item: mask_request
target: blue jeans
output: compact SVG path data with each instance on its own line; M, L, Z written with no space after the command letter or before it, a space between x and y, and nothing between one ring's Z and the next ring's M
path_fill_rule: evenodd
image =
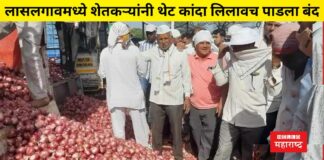
M142 89L143 89L144 95L148 94L147 93L147 89L149 85L149 82L146 78L140 77L140 81Z

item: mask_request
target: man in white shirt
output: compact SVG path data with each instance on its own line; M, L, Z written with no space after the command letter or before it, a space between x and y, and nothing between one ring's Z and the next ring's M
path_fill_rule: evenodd
M112 26L109 33L108 42L108 46L101 52L100 59L100 63L98 73L101 78L106 78L107 90L107 104L110 112L112 124L113 133L115 137L125 139L125 129L126 111L131 116L136 142L146 147L148 147L149 130L145 114L145 103L144 94L140 83L139 76L143 76L145 72L146 66L144 62L141 58L139 49L129 40L129 30L126 24L119 22L115 22Z
M152 136L153 149L159 151L161 154L162 148L162 132L166 115L168 116L172 135L173 145L173 153L176 160L183 160L181 130L183 107L187 110L190 104L189 98L191 93L191 82L190 71L186 55L178 51L176 47L172 44L173 42L170 28L165 25L158 26L157 33L158 47L154 47L146 52L141 53L145 60L151 62L151 74L150 78L151 84L150 101L151 103L150 108L150 112Z
M231 42L230 40L231 47L222 51L229 51L231 57L227 69L222 69L218 62L215 68L211 69L217 84L219 87L229 82L229 90L227 99L223 110L223 114L220 132L219 142L217 152L214 158L216 160L225 160L230 159L233 147L237 143L237 139L241 139L242 160L251 160L253 144L258 144L261 134L261 133L266 125L266 115L267 108L266 106L266 94L276 95L280 93L281 89L281 71L276 68L280 68L280 63L271 63L272 54L270 49L256 49L254 46L258 35L256 31L250 28L238 26L234 26L238 28L231 31Z
M172 29L171 34L172 32L173 42L174 44L181 53L185 48L185 44L182 40L181 38L181 34L179 30L175 29Z

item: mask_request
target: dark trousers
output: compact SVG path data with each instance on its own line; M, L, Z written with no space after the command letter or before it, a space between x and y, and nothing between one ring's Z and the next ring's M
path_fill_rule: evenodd
M269 144L267 139L269 136L271 131L273 131L275 127L276 123L276 122L278 111L270 113L268 113L266 115L266 124L267 124L262 133L261 139L260 140L260 144Z
M272 156L270 150L269 142L268 141L268 137L270 136L270 132L274 130L276 123L276 122L278 111L270 113L268 113L266 115L266 124L267 124L262 133L259 142L260 146L261 144L260 148L263 148L259 151L259 155L261 159L265 159Z
M261 134L265 127L250 128L234 126L234 125L227 122L226 121L222 121L220 132L219 143L218 147L214 160L228 160L231 158L231 154L233 149L233 146L236 145L239 138L241 139L241 147L240 147L242 151L242 160L252 160L252 156L253 146L254 144L258 144L261 136Z
M150 103L149 101L150 93L151 84L148 82L150 81L145 78L141 77L140 80L141 86L143 90L145 98L146 115L147 120L149 127L150 125L150 117L149 113Z
M198 159L201 160L205 160L209 159L212 146L214 141L214 137L217 121L216 113L216 109L215 108L209 109L196 109L195 107L191 107L190 112L190 125L192 130L192 134L198 148Z
M162 105L156 104L151 102L150 109L152 137L153 150L157 150L161 152L163 143L162 144L163 132L164 122L166 115L168 116L170 124L171 134L172 132L173 149L173 153L176 160L181 160L183 159L182 146L182 137L181 133L182 121L183 109L183 105Z
M71 72L74 72L75 70L75 63L79 46L79 32L75 30L74 23L63 23L63 32L65 37L64 38L65 53L64 53L66 57L66 64L64 64L67 70Z

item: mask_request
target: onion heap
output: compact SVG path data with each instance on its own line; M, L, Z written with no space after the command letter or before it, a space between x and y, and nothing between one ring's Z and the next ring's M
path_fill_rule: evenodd
M7 153L1 156L0 159L9 160L18 160L27 159L31 160L54 159L64 160L65 159L95 159L102 160L106 159L119 160L140 160L144 159L151 160L158 160L173 159L172 153L171 149L165 148L161 156L151 149L143 147L135 142L133 132L132 125L129 116L127 116L126 129L126 140L120 139L113 137L110 116L106 103L107 102L86 96L75 96L67 98L66 103L60 107L61 116L52 115L31 107L30 102L30 94L27 88L27 84L23 75L0 65L0 129L7 129L7 136L5 140L7 144ZM184 159L191 160L195 160L195 157L184 151ZM17 89L10 91L11 86L21 86Z
M58 59L54 58L49 58L48 62L49 66L49 70L50 78L53 83L60 81L64 79L64 72L60 65L56 63L56 60Z
M16 100L14 99L20 98L24 99L26 101L30 101L31 99L28 87L27 86L27 82L23 74L18 72L19 71L15 71L8 68L3 64L0 63L0 100L2 99Z

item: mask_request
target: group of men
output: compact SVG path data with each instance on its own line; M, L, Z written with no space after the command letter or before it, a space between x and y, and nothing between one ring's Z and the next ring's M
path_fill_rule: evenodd
M211 33L207 30L199 28L193 34L187 33L183 34L164 25L157 27L150 25L146 25L146 32L147 40L140 42L139 48L131 42L129 28L125 23L117 22L110 28L107 47L101 53L98 73L102 78L106 78L107 89L107 102L111 117L114 137L125 138L125 128L126 112L131 116L136 142L146 147L150 147L162 153L163 126L167 116L169 121L175 159L183 159L182 142L183 115L188 114L192 137L198 148L197 158L201 160L209 159L226 160L238 155L239 159L248 160L252 159L254 144L268 144L270 131L288 131L295 130L308 132L308 153L276 153L276 159L321 159L324 140L323 132L324 95L322 63L323 52L322 43L323 34L322 23L316 22L265 22L261 30L237 25L230 26L227 35L224 30L218 29ZM33 100L32 107L44 107L52 101L52 94L48 84L48 72L44 67L41 39L43 33L44 23L40 22L0 23L0 39L17 29L22 50L23 66ZM226 35L231 37L230 42L223 42ZM214 156L212 149L214 145L218 146ZM152 147L149 139L152 135ZM216 129L220 124L220 131Z
M189 114L189 122L193 139L197 146L198 152L197 159L202 160L210 159L221 160L231 159L237 150L240 159L251 160L254 144L268 144L270 132L274 130L284 131L297 130L306 130L312 135L322 132L321 128L311 129L315 126L324 125L319 117L323 112L316 112L324 109L317 108L324 103L319 97L323 92L318 76L322 75L322 70L313 68L321 64L322 46L322 24L310 22L297 23L265 22L260 30L239 25L234 25L229 28L227 34L231 37L229 43L224 40L226 34L224 30L218 29L213 32L203 29L196 30L193 35L183 34L164 25L157 27L150 24L146 26L146 32L147 40L140 42L139 49L131 42L129 28L125 23L115 22L110 29L108 40L108 47L103 50L100 57L99 74L102 78L106 78L107 86L107 103L111 116L114 136L125 139L125 116L127 111L131 117L136 141L146 147L151 147L161 153L163 144L163 130L165 118L169 120L173 146L173 155L176 160L183 160L182 127L184 114ZM277 159L299 159L303 156L314 157L320 155L315 146L308 154L276 154ZM324 143L323 138L311 137L320 140L315 143ZM212 149L214 145L218 146L214 156ZM150 134L152 138L152 147L149 142ZM221 125L218 132L216 125Z

